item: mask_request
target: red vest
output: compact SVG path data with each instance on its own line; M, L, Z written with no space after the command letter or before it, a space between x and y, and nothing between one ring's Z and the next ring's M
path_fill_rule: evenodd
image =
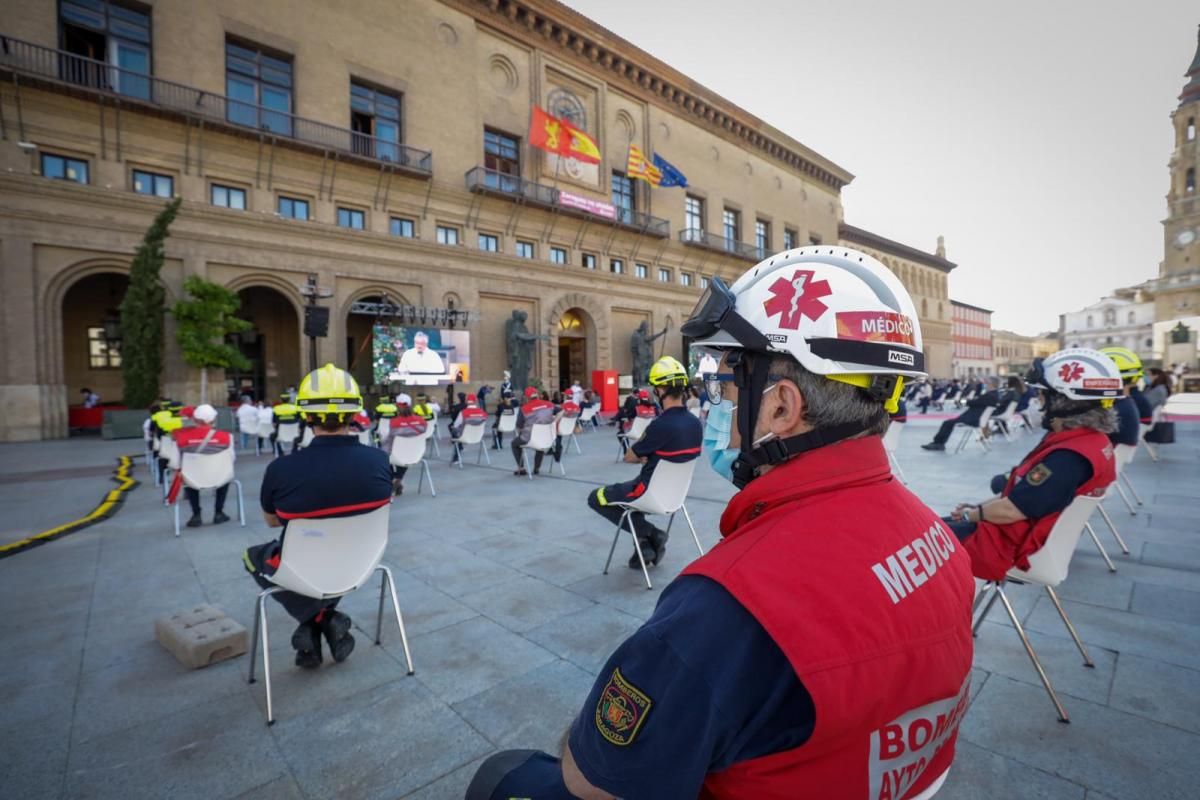
M197 425L193 427L180 428L172 432L172 436L181 450L199 451L201 443L212 429L211 426ZM230 434L224 431L215 431L204 448L204 452L211 453L216 452L230 446L232 442Z
M460 411L460 417L464 424L468 424L472 420L476 420L476 424L486 423L488 416L486 412L475 406L469 406Z
M653 418L658 416L658 411L655 405L649 404L643 404L639 403L636 408L636 413L638 417L647 418Z
M899 800L917 795L948 769L953 758L958 725L966 708L973 648L970 626L974 586L965 552L937 516L893 477L879 436L845 441L809 451L757 478L732 499L721 519L722 541L683 573L704 575L720 583L759 621L787 658L816 705L816 725L810 740L796 748L737 763L706 778L701 798L763 800Z
M1002 525L985 521L978 524L976 530L963 544L971 558L973 575L985 580L1000 581L1013 566L1023 569L1029 569L1028 556L1042 548L1061 511L1036 519L1028 519ZM1089 428L1078 428L1065 431L1048 433L1012 472L1001 496L1008 496L1017 482L1054 450L1066 449L1078 453L1088 460L1092 468L1092 477L1075 490L1075 496L1086 494L1099 495L1116 477L1112 446L1107 435Z
M565 415L569 417L579 416L581 410L579 405L570 400L565 400L562 405L562 410Z

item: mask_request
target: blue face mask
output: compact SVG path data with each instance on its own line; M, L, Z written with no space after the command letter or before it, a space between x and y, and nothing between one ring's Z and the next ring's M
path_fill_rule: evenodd
M728 399L710 405L703 437L703 447L714 471L729 481L733 481L732 467L740 453L739 449L729 448L730 434L733 422L733 413L736 407Z

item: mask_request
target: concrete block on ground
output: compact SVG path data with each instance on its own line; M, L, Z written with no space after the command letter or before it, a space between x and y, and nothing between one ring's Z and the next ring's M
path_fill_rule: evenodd
M205 604L172 614L155 621L155 636L161 645L186 667L196 669L247 653L248 639L246 628L226 615L221 609Z

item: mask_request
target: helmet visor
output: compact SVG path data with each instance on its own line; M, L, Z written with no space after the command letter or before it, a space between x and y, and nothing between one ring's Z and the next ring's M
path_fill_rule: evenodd
M679 329L683 335L691 339L702 340L711 338L724 331L744 348L761 351L767 351L769 344L768 338L735 311L737 297L723 282L719 277L713 276L689 318Z

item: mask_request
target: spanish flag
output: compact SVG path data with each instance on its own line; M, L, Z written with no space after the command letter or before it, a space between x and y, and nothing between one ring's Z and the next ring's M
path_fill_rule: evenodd
M630 144L627 162L627 174L629 178L643 180L656 187L660 185L662 180L662 172L647 160L641 150L636 145Z
M596 142L585 133L564 120L553 117L539 107L534 106L532 111L529 135L529 141L532 146L563 157L574 158L582 162L597 164L602 160Z

